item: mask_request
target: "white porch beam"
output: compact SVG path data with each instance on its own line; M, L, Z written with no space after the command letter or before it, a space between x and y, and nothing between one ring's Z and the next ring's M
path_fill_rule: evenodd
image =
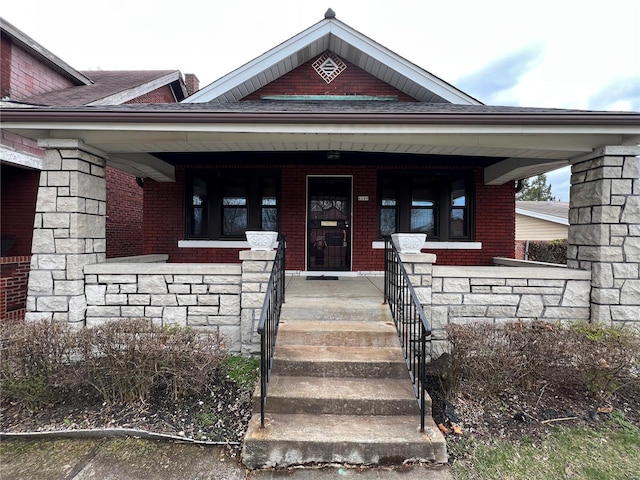
M119 154L112 154L108 160L108 165L136 176L136 177L149 178L159 182L175 182L175 166L161 160L153 155L142 153L121 153Z
M502 185L508 182L522 179L534 176L554 170L568 165L567 160L546 160L526 158L509 158L489 166L484 169L484 181L485 185Z

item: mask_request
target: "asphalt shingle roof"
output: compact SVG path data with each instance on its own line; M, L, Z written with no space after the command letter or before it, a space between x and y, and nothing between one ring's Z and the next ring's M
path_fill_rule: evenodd
M76 86L30 97L23 102L36 105L59 106L82 106L148 83L174 72L176 70L155 70L151 71L86 71L80 72L95 83L88 85Z
M220 103L216 102L208 103L135 104L84 106L85 102L77 101L73 104L48 104L54 107L78 107L64 110L81 111L146 112L159 112L164 111L174 113L178 111L212 113L291 113L334 114L339 113L354 114L500 114L581 115L601 114L606 115L624 115L637 116L638 112L612 112L566 109L479 105L462 105L443 103L380 101L315 100L311 101L291 100L256 100ZM31 97L27 103L36 103L31 100L45 96ZM67 90L62 90L59 95L64 96L68 95ZM90 88L91 86L74 88Z
M539 214L551 216L566 220L568 219L569 206L569 202L545 201L516 201L516 208L518 209L525 210L534 214Z

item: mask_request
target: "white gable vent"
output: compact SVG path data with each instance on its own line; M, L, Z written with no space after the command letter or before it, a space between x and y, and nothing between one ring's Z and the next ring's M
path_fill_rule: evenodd
M332 53L325 53L319 57L312 65L316 72L324 79L327 84L331 83L339 74L347 68L347 65L338 57Z

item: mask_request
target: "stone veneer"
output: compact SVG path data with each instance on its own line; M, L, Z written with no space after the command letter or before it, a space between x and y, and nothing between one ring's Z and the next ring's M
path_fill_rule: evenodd
M242 354L254 354L260 352L260 337L257 331L258 324L267 292L267 288L276 253L276 251L260 251L244 250L239 253L242 266L241 282L242 282L240 327L242 339Z
M76 140L49 140L39 141L39 146L47 149L44 155L37 198L32 245L31 267L28 285L26 319L63 321L82 325L85 319L86 305L84 290L84 265L104 262L106 255L105 226L106 203L105 154Z
M567 264L569 268L591 270L591 321L609 324L633 324L640 327L640 174L639 163L640 147L609 146L601 148L586 156L574 159L572 166L570 204Z
M113 319L134 318L150 319L155 325L203 328L214 330L225 336L227 346L231 352L240 352L242 342L239 325L240 310L241 266L236 264L103 263L85 266L85 289L87 305L86 326L93 326Z
M446 329L449 324L466 324L483 322L502 323L520 321L539 320L551 322L588 321L590 313L589 297L591 276L589 271L574 270L551 267L466 267L434 266L435 254L403 254L401 258L432 326L431 355L434 359L448 349Z

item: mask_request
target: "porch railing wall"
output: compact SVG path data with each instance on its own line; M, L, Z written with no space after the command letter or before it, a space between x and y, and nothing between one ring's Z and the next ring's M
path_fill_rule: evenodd
M421 431L424 431L427 412L425 381L425 368L430 349L427 344L431 333L431 327L404 265L394 244L387 239L385 243L385 287L384 292L385 300L389 305L394 321L404 356L421 414Z

